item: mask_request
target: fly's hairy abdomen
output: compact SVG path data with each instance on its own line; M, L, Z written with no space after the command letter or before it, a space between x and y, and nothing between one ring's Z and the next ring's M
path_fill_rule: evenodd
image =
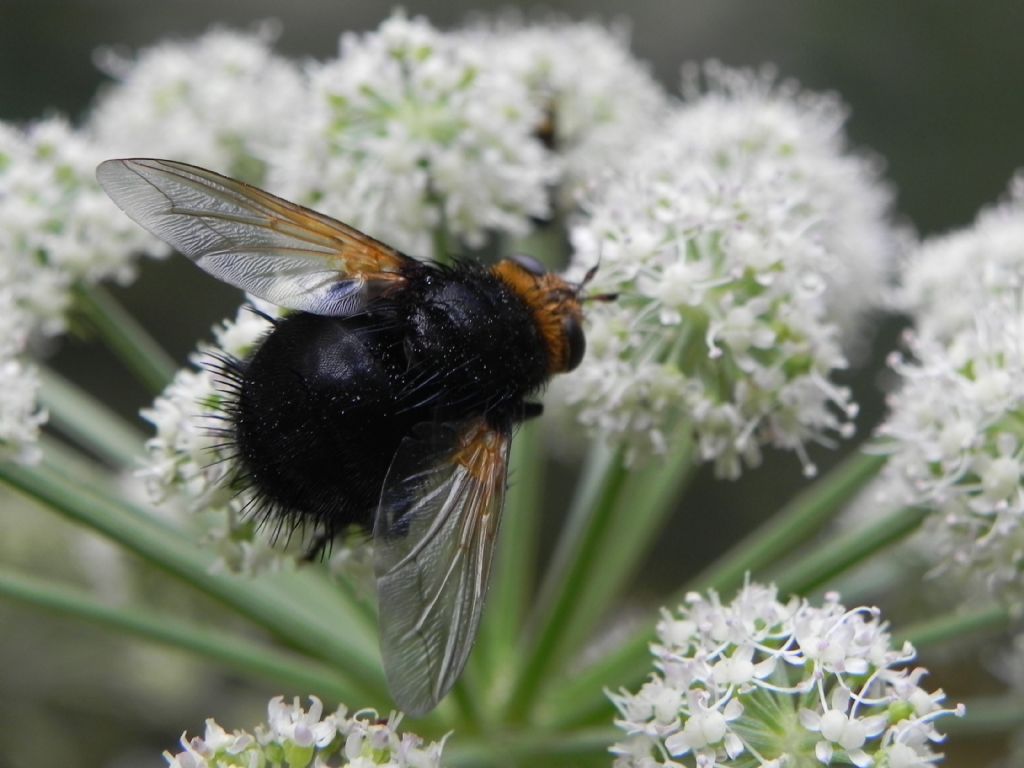
M257 515L333 536L350 525L370 528L388 468L401 442L419 424L461 421L483 415L495 426L507 430L522 418L523 399L545 380L544 355L528 312L511 292L485 270L423 268L399 298L378 301L365 313L339 319L300 313L279 320L250 360L239 364L231 413L242 472L236 484L254 491L251 510Z

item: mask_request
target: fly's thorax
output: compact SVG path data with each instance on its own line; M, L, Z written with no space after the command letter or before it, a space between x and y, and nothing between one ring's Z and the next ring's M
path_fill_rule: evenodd
M546 346L533 319L532 311L509 286L490 271L472 264L459 264L453 267L434 267L415 276L403 296L405 321L407 328L407 353L411 367L433 370L437 382L449 390L452 399L491 405L523 397L541 387L549 377Z
M585 350L585 340L582 328L582 309L579 298L579 288L553 273L541 271L540 266L530 261L508 259L500 262L492 268L492 273L508 286L527 308L536 327L545 348L548 376L571 371L577 367L581 361Z

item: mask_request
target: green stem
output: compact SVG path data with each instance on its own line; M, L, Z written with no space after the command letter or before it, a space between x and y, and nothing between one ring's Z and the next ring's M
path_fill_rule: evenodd
M84 392L72 383L45 367L41 367L39 399L50 415L50 423L65 435L103 460L113 465L126 468L134 467L142 454L144 437L134 426L124 421L102 403Z
M76 483L81 487L88 488L102 494L117 494L118 475L95 459L82 453L54 436L43 434L40 439L40 444L48 460L60 465L65 480Z
M785 505L765 523L747 535L688 584L687 590L705 591L712 588L726 595L739 587L748 573L756 574L788 553L819 530L882 469L885 463L885 457L866 454L858 451L847 458Z
M40 467L25 467L10 463L0 464L0 480L69 518L102 534L209 595L215 597L309 655L322 659L346 671L358 685L377 701L384 701L384 683L375 644L359 631L361 621L357 608L336 603L334 611L327 613L302 601L303 592L295 587L304 581L302 574L283 574L254 581L211 573L212 557L174 528L149 516L137 508L70 479L71 475L55 465L53 456L48 456Z
M601 538L594 560L595 566L588 569L581 589L572 596L571 621L567 621L561 632L554 664L560 668L571 654L588 643L599 623L618 602L674 508L674 503L682 494L693 471L692 455L693 441L683 434L668 442L673 447L671 452L642 469L629 472L614 498L614 505L607 530Z
M154 395L160 393L171 380L179 367L176 363L130 313L120 306L105 288L98 285L77 284L74 291L76 307L83 315L106 344Z
M125 608L106 605L84 592L0 569L0 595L61 615L90 622L102 627L177 648L223 664L243 674L265 679L277 685L283 685L297 694L316 693L333 700L355 703L363 693L330 668L318 662L269 648L239 636L171 620L166 615L147 612L136 608Z
M301 605L309 611L328 616L342 614L347 617L346 631L349 642L361 644L367 657L374 658L376 645L376 619L371 606L361 599L350 583L332 578L325 569L310 565L291 572L262 576L263 581L272 580L276 588L301 597ZM111 475L109 470L58 440L44 435L41 441L48 463L58 468L63 479L78 489L89 489L101 498L114 499L118 494L117 478ZM140 509L135 512L147 517ZM182 536L177 530L174 535Z
M539 512L542 502L543 472L541 430L536 422L524 424L514 439L510 461L509 485L499 541L492 586L489 595L478 647L474 655L483 659L489 688L499 691L509 683L508 675L535 588Z
M888 514L882 519L868 526L847 532L820 546L794 564L765 579L774 582L782 595L794 594L805 595L825 582L903 538L916 529L929 511L922 508L907 508Z
M538 633L512 690L507 708L510 719L522 719L528 711L536 692L553 667L562 635L574 616L574 601L586 585L588 577L600 566L597 558L603 538L611 523L619 493L628 475L617 452L598 445L588 461L551 567L546 576L537 607L530 620Z
M569 759L590 756L607 758L607 748L624 735L621 730L605 726L569 732L537 732L533 730L503 735L488 735L485 740L464 740L457 734L450 742L444 753L444 764L453 768L461 766L504 765L532 765L544 758L560 758L560 765L576 764Z
M450 241L448 236L447 223L444 219L443 214L443 202L439 201L439 210L442 211L442 221L433 229L432 236L432 241L434 253L433 260L443 264L451 264L453 255L449 252L450 245Z
M457 730L471 734L480 732L479 708L474 693L480 690L475 681L467 680L465 676L452 688L451 696L457 715Z
M1011 626L1013 619L1008 609L997 604L990 604L969 611L955 612L917 623L904 628L899 634L902 640L909 641L918 649L978 634L989 634L1003 632Z
M707 569L665 601L666 606L680 603L688 592L714 589L726 594L742 584L746 573L761 570L790 551L817 531L879 472L885 461L882 457L857 453L836 466L779 511L765 524L747 536ZM537 713L551 718L548 722L558 727L568 727L593 722L608 715L609 705L604 693L605 688L637 684L651 671L651 663L648 648L653 636L654 616L650 621L643 623L616 649L554 690L538 708Z

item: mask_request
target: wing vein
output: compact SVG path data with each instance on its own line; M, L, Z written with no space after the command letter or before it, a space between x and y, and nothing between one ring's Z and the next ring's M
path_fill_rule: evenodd
M447 694L466 665L479 627L489 578L506 477L509 436L490 427L483 418L458 423L430 425L405 439L397 452L385 483L374 534L382 653L389 686L400 708L415 715L429 711Z
M400 561L394 567L392 571L399 570L412 561L416 559L431 542L444 525L453 510L453 506L446 501L443 507L444 513L438 514L428 530L414 548ZM414 514L416 510L423 507L444 490L443 485L420 500L407 514ZM456 483L450 490L448 498L449 501L459 493L459 487Z
M197 167L169 160L143 159L108 160L97 168L97 178L107 193L131 218L176 249L214 277L279 306L326 316L346 316L361 310L372 297L404 281L412 259L343 223L233 179ZM339 292L337 285L349 283L350 287Z

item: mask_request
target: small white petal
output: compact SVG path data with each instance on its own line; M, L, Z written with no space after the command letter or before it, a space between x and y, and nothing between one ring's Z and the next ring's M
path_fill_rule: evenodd
M667 737L664 743L666 749L671 756L676 757L682 756L690 752L692 748L689 737L682 730Z
M843 735L848 723L848 719L842 712L835 710L828 710L821 716L820 727L822 736L832 742L838 743Z
M815 746L815 755L819 762L827 765L831 762L833 751L832 743L828 741L818 741Z
M850 760L858 768L866 768L874 764L874 760L872 757L862 750L854 750L847 753Z
M741 739L734 733L730 732L725 738L724 745L727 753L731 759L735 759L745 751L745 747Z
M798 713L800 723L808 730L814 732L821 732L821 715L817 711L801 708Z

